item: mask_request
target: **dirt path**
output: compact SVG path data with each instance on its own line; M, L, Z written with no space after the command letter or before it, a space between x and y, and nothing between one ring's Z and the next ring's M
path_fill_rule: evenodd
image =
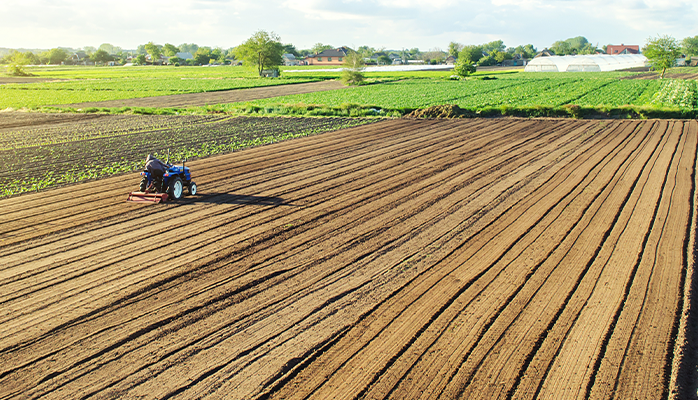
M29 83L46 82L61 81L65 79L51 78L29 77L6 77L0 76L0 85L20 83Z
M81 108L96 107L104 108L117 107L177 107L200 106L250 101L258 99L331 90L348 88L339 81L323 81L308 83L290 84L256 88L231 90L201 93L182 94L163 96L132 99L117 100L61 105L56 107L77 107Z
M688 243L692 227L698 124L694 121L475 120L395 120L265 146L190 163L201 194L176 203L147 205L124 202L127 193L138 185L136 174L0 200L0 399L9 398L402 398L663 398L668 394L686 280Z
M46 125L56 126L65 123L71 123L79 121L98 119L106 115L94 114L64 114L42 113L19 112L13 111L0 112L0 131L20 128L25 127L30 127Z

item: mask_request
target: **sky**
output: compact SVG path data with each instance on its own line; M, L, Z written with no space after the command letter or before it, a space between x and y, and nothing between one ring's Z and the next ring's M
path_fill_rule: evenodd
M669 34L678 40L698 35L698 0L388 0L128 0L108 1L82 0L0 0L0 47L42 49L61 47L81 48L87 46L99 47L103 42L129 50L152 40L156 44L196 43L200 46L229 48L241 44L257 30L278 33L282 43L295 45L297 49L309 49L317 43L356 48L363 45L394 50L417 48L423 51L439 48L446 51L449 43L478 44L501 39L508 48L531 43L541 51L556 41L583 35L593 44L635 44L643 46L649 37Z

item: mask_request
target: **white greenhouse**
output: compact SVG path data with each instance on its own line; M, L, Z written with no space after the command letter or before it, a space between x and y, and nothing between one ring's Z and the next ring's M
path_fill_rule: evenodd
M631 68L644 67L647 63L647 59L644 55L638 54L625 54L623 55L588 55L566 56L557 56L539 57L532 60L527 64L524 70L526 72L602 72L619 70Z

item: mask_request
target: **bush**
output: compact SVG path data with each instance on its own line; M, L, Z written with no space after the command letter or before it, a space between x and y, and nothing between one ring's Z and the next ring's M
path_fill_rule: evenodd
M350 52L345 58L343 64L343 69L341 78L345 85L358 85L364 82L364 78L362 72L365 68L365 64L362 57L358 53L354 52Z
M459 59L456 63L454 67L454 72L458 75L462 77L466 77L471 74L476 72L476 67L474 63L470 61L463 59Z
M23 69L30 61L25 55L19 52L14 52L9 58L8 73L9 75L18 76L30 76L30 74Z

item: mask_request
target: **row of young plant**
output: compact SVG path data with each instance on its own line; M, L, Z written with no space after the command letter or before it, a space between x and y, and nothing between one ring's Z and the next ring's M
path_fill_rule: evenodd
M478 115L491 115L499 110L506 114L515 111L523 116L566 115L572 104L579 109L613 114L630 112L639 116L693 117L696 113L696 97L698 93L696 82L672 79L656 80L621 79L603 76L596 78L571 74L552 77L527 74L522 76L487 80L449 81L441 80L415 80L387 83L380 85L359 87L340 91L302 94L259 100L247 103L222 106L221 111L273 114L286 112L299 115L326 110L329 116L335 111L342 113L345 108L359 114L363 110L377 110L386 115L402 115L416 109L447 104L453 104Z
M17 130L0 130L0 150L6 150L73 142L140 133L144 132L178 128L194 124L199 125L217 121L230 117L217 115L160 116L156 115L116 115L112 116L102 116L71 125L71 129L66 129L60 126L53 125Z
M71 104L89 102L162 96L176 94L193 93L275 86L288 84L316 82L317 78L272 79L244 78L211 79L201 78L150 78L138 79L125 78L119 79L84 80L74 81L0 85L0 109L7 109L34 108L53 105Z
M376 119L325 118L321 119L303 118L255 118L237 117L196 124L177 124L170 129L164 129L120 135L104 135L89 139L37 146L22 146L0 151L0 196L8 196L47 188L141 169L148 153L164 159L169 154L171 161L199 158L279 141L370 123ZM62 128L69 131L79 124L71 124ZM130 124L126 118L121 123ZM121 131L128 129L122 126Z

